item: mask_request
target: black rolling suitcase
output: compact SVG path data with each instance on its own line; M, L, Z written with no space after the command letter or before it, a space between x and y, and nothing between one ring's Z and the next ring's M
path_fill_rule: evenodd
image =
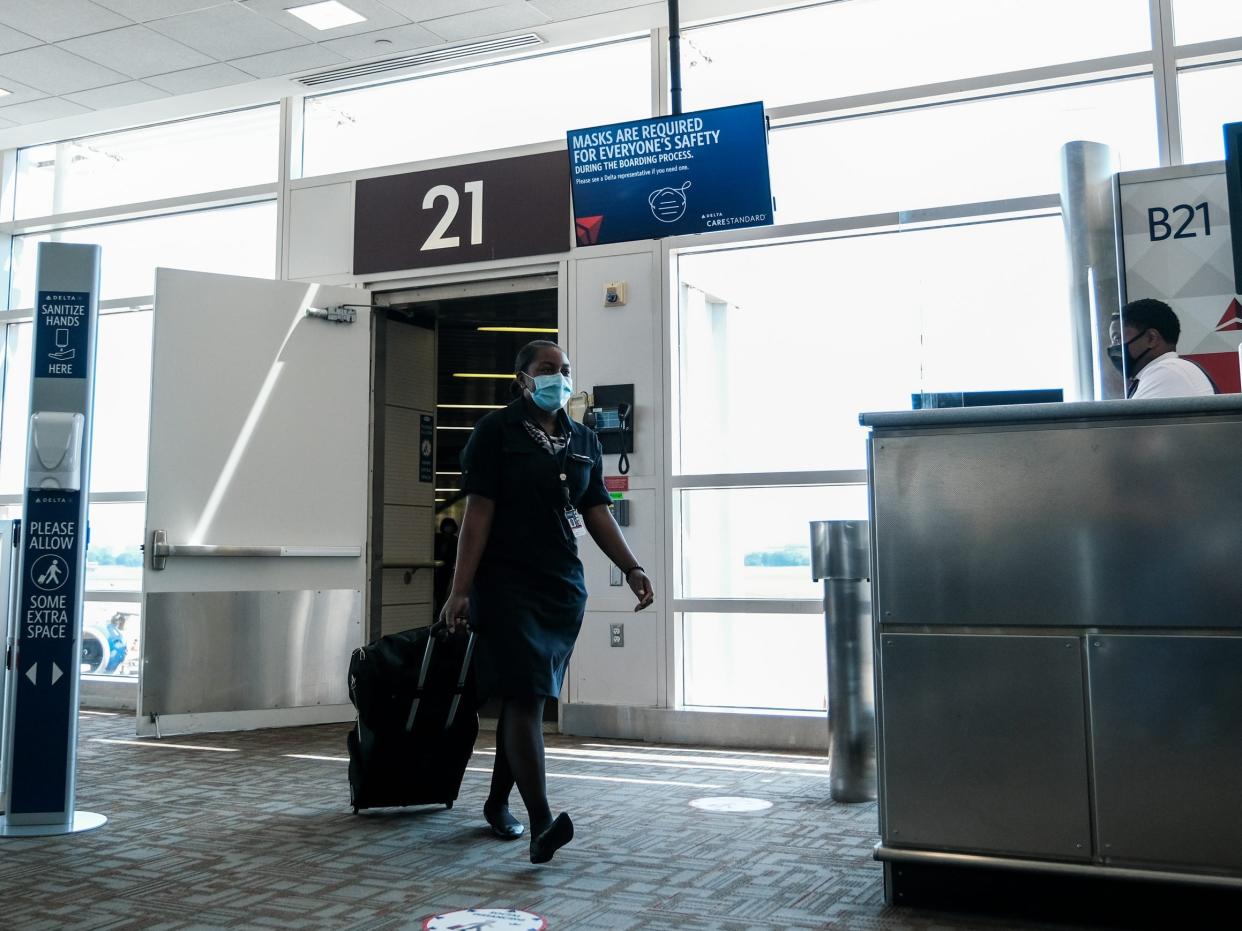
M351 800L354 812L367 808L438 804L453 807L479 730L471 662L475 636L446 636L443 623L387 636L353 652L349 669L349 693L359 718L347 738Z

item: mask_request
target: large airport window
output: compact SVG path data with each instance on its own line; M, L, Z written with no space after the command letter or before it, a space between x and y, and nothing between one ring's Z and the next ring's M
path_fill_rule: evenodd
M680 474L708 474L865 468L864 432L858 424L859 411L910 409L913 392L1050 388L1070 388L1072 381L1063 232L1060 217L1045 216L681 255L678 271L681 282L678 453Z
M32 324L27 321L6 325L5 333L3 409L0 413L0 494L21 495L24 488L27 424L29 413L32 345Z
M650 40L643 38L487 65L305 99L303 175L312 176L563 139L569 129L646 117L651 115Z
M90 538L87 554L86 588L93 592L141 592L142 585L145 502L91 502L89 510Z
M826 647L823 614L728 614L686 613L682 619L684 702L686 706L801 711L824 711L827 707Z
M789 126L771 133L771 170L778 222L785 223L1055 193L1060 187L1060 149L1067 140L1084 139L1111 144L1125 170L1159 165L1152 79L1136 78Z
M1180 72L1178 76L1182 136L1183 162L1190 163L1219 160L1224 158L1223 124L1242 120L1242 108L1239 104L1242 88L1242 62L1227 65L1191 69Z
M1182 45L1242 36L1242 5L1228 0L1172 0L1173 6L1175 39L1178 45Z
M16 191L16 216L21 219L277 182L279 162L279 106L268 106L30 147L18 151Z
M136 602L88 601L84 604L82 639L81 673L85 674L136 678L139 674L141 651L141 639L140 604Z
M682 55L687 110L761 99L770 107L825 100L1148 50L1151 46L1148 0L1044 0L1038 4L1023 0L853 0L752 17L685 31Z
M812 487L766 487L703 489L684 489L679 492L681 507L681 578L679 598L817 599L823 590L811 577L808 520L867 519L868 511L866 485L831 485Z
M36 254L38 242L50 241L99 244L102 248L101 300L124 298L152 294L156 266L266 278L275 275L277 235L275 201L266 201L238 206L209 209L14 237L9 307L26 309L35 303Z
M150 395L152 312L107 313L100 318L95 385L91 471L91 492L117 492L139 490L146 488L147 443Z

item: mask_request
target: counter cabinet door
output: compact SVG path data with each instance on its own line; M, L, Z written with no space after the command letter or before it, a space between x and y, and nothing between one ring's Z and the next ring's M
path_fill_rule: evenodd
M1110 864L1219 869L1242 874L1242 794L1238 791L1242 769L1242 636L1096 636L1089 639L1087 652L1090 681L1097 813L1101 854Z
M880 642L882 705L884 844L895 847L1087 861L1092 855L1081 639L1077 637L1024 635L937 635L885 633Z

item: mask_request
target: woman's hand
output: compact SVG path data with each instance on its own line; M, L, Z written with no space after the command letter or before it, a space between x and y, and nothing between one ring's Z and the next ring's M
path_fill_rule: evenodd
M440 614L440 619L445 625L448 632L452 633L459 629L464 629L467 625L469 617L469 596L462 594L450 594Z
M650 606L654 599L654 592L649 578L642 569L635 569L628 574L627 581L639 602L633 611L638 612Z

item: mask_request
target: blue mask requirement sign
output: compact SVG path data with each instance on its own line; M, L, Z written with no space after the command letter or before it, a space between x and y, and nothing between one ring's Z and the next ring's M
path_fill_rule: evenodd
M584 246L769 225L774 222L768 161L767 132L763 104L757 102L672 116L570 131L567 137L571 171L577 245Z
M34 354L35 378L85 378L87 371L87 349L89 333L89 292L39 291L38 299L39 324L36 328L37 338Z
M79 659L75 656L77 621L75 616L78 561L80 491L31 490L22 532L25 572L21 582L20 616L21 642L12 673L17 676L18 703L23 713L14 721L13 754L31 760L40 760L40 766L14 767L10 807L12 813L58 812L64 804L68 766L71 684L79 669Z

